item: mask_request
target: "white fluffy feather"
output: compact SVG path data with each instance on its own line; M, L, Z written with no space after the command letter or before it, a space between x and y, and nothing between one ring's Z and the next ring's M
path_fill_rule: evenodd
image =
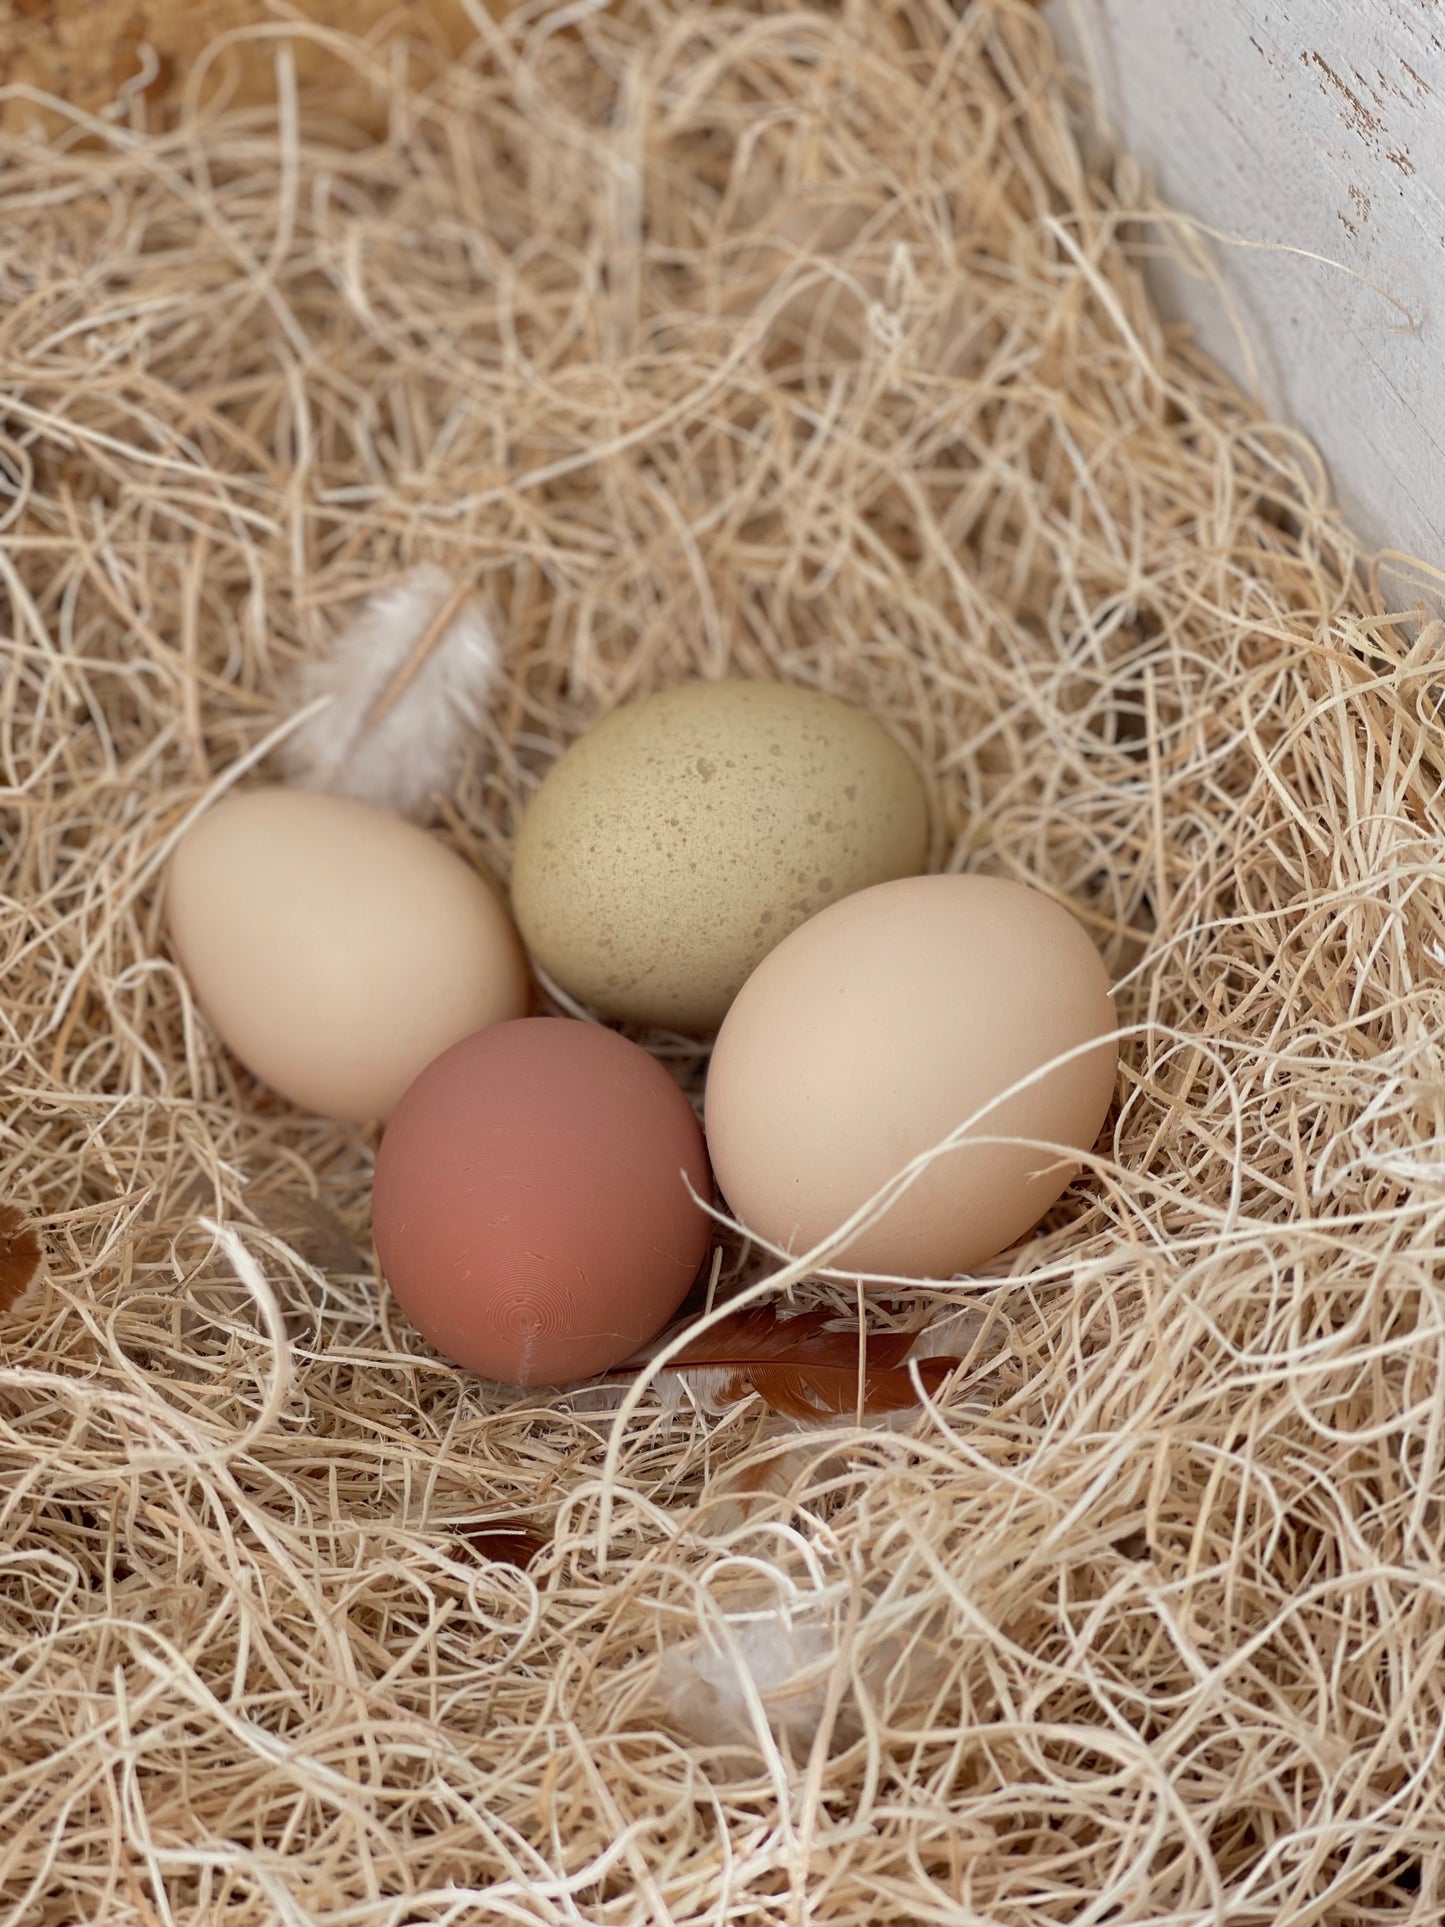
M670 1724L687 1737L706 1744L758 1745L754 1692L776 1738L787 1740L795 1756L810 1749L825 1711L830 1673L839 1660L832 1627L817 1614L800 1619L776 1607L744 1621L730 1620L726 1643L703 1640L668 1651L660 1662L656 1695ZM848 1717L835 1737L846 1744L856 1733L856 1719Z
M373 716L456 591L452 578L435 564L415 567L397 586L371 598L325 654L304 666L295 684L298 709L325 698L325 706L296 729L283 750L284 769L292 784L347 795L416 819L431 814L437 794L451 788L468 755L475 753L485 705L500 667L498 647L481 605L471 597L462 603L434 649L383 714Z
M890 1701L895 1717L902 1706L923 1704L937 1677L937 1663L922 1650L905 1654L895 1635L870 1626L868 1612L852 1632L850 1650L843 1650L846 1622L842 1600L820 1593L762 1590L745 1582L723 1603L713 1598L695 1640L671 1647L661 1658L652 1686L651 1700L664 1721L688 1738L707 1745L732 1744L760 1748L759 1713L775 1739L786 1744L795 1759L810 1751L827 1712L831 1688L837 1687L836 1711L828 1736L829 1751L846 1750L863 1732L862 1701Z

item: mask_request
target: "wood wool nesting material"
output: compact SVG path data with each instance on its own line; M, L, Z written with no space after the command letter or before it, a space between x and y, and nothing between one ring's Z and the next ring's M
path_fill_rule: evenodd
M1046 25L1020 0L621 1L486 19L454 61L397 22L367 39L267 16L272 99L232 102L223 51L170 119L133 88L114 112L0 136L0 569L3 573L0 1196L41 1227L46 1275L0 1329L0 1900L25 1927L382 1927L451 1922L883 1927L1080 1922L1423 1927L1445 1914L1445 1433L1438 1404L1445 1333L1445 873L1437 626L1404 564L1365 579L1317 459L1160 323L1144 283L1150 251L1184 244L1122 165L1085 153ZM164 947L159 884L180 824L220 789L277 775L299 688L369 601L421 582L430 613L458 585L497 680L426 798L434 832L503 885L525 803L561 749L608 708L692 676L777 677L863 705L914 748L935 800L940 865L1031 881L1079 914L1109 963L1126 1032L1118 1101L1087 1175L990 1276L878 1294L878 1327L981 1316L992 1335L946 1393L899 1426L780 1433L753 1402L501 1394L442 1363L393 1311L369 1257L370 1139L292 1111L247 1079L206 1028ZM375 105L364 127L293 76L304 36ZM719 1290L762 1284L772 1262L724 1238ZM694 1091L705 1068L696 1045L646 1036ZM804 1277L793 1298L856 1313L851 1286ZM790 1651L758 1644L775 1609Z

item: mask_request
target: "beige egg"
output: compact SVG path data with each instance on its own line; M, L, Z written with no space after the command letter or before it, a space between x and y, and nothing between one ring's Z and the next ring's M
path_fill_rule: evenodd
M181 841L170 864L165 908L172 944L199 1004L225 1043L263 1081L303 1109L354 1122L385 1119L414 1077L437 1055L471 1032L526 1013L530 985L521 946L504 908L486 882L460 857L407 821L354 800L303 790L267 787L228 798L206 813Z
M513 872L513 909L535 961L565 990L604 1016L696 1033L714 1029L753 968L787 933L830 902L872 884L918 872L925 861L928 829L926 796L913 762L877 722L858 709L807 690L757 681L689 684L616 710L572 746L547 775L523 821Z
M783 1251L802 1255L833 1236L919 1159L927 1159L957 1131L964 1134L837 1247L828 1264L861 1273L945 1278L978 1268L1032 1228L1079 1172L1078 1153L1093 1147L1109 1107L1117 1068L1114 1008L1102 960L1079 922L1053 900L1016 882L978 877L929 876L888 883L834 905L797 930L761 964L732 1006L713 1053L706 1094L706 1131L717 1182L739 1221Z

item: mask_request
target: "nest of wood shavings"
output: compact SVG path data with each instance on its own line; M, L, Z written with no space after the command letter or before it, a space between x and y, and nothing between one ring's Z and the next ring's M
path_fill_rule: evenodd
M230 105L223 47L166 126L133 89L116 114L6 141L0 189L4 1067L0 1195L39 1225L47 1258L0 1334L0 1897L25 1924L812 1923L1437 1922L1445 1908L1445 1430L1439 1423L1445 1206L1445 830L1433 631L1365 592L1310 448L1260 418L1150 309L1137 193L1081 156L1047 30L1026 5L864 0L834 7L624 0L478 24L464 57L326 35L332 65L370 86L377 124L349 126L291 83L290 24L271 22L275 101ZM248 1080L205 1029L162 942L157 885L174 826L213 788L263 772L292 674L375 592L424 562L475 583L506 652L506 686L436 830L501 881L525 801L561 746L611 705L691 675L777 676L866 705L915 746L937 797L939 864L1035 881L1078 911L1110 961L1127 1036L1117 1104L1091 1174L991 1276L881 1295L878 1325L965 1324L975 1359L930 1406L883 1427L799 1431L740 1401L501 1394L440 1362L392 1310L369 1256L370 1137L293 1112ZM805 1280L793 1301L853 1311L848 1285ZM684 1080L701 1080L696 1049L654 1037ZM729 1244L719 1284L764 1274Z

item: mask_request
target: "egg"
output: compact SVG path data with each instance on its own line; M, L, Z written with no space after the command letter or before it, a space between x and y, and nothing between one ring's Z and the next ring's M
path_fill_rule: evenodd
M928 829L926 794L910 758L874 719L855 708L811 691L769 683L733 681L687 685L617 709L570 747L545 777L522 823L512 878L513 909L535 961L567 992L606 1017L697 1034L715 1029L750 971L788 932L830 902L868 885L916 872L925 860Z
M715 1176L735 1216L752 1231L785 1251L801 1255L832 1235L910 1164L966 1125L968 1133L888 1203L881 1217L848 1236L828 1265L861 1273L944 1278L980 1267L1032 1228L1078 1173L1077 1152L1092 1148L1107 1113L1116 1075L1115 1013L1103 962L1078 920L1041 892L1006 880L950 874L888 882L833 905L799 927L763 961L736 999L718 1037L706 1086L705 1123ZM1012 1087L1042 1070L1043 1077L1010 1095Z
M465 860L407 821L349 798L289 788L263 788L229 797L204 814L179 843L167 873L166 914L171 943L197 1000L222 1040L255 1075L300 1108L355 1123L383 1119L418 1072L449 1045L485 1025L522 1016L529 1004L529 979L520 941L498 896Z
M701 1129L683 1092L657 1060L615 1032L571 1019L532 1018L491 1027L452 1046L411 1084L386 1129L377 1158L373 1198L375 1245L388 1286L411 1321L447 1358L487 1378L521 1386L575 1382L616 1365L661 1330L685 1296L709 1247L711 1180Z

